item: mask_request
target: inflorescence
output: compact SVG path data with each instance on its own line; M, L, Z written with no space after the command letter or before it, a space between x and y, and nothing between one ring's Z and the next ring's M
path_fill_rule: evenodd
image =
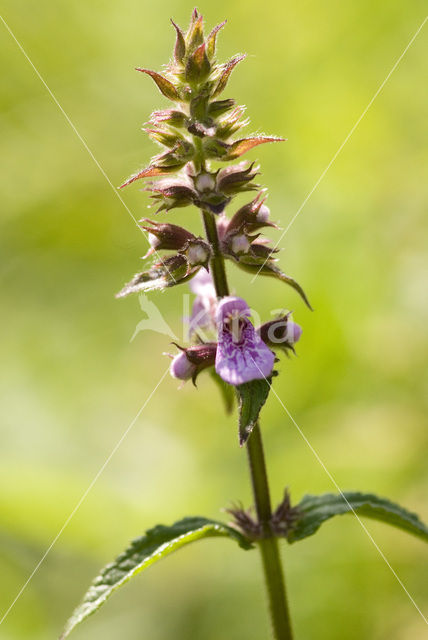
M247 272L275 277L293 287L310 307L304 291L296 281L281 271L277 264L276 249L269 245L269 240L261 235L262 230L278 227L270 220L270 211L266 203L267 191L254 182L260 170L255 164L238 160L243 154L261 144L284 140L278 137L255 135L240 138L235 136L249 121L244 117L245 107L228 98L220 98L232 72L246 55L236 55L224 64L216 61L216 38L225 21L218 25L205 38L202 17L195 8L188 28L185 33L172 21L177 35L172 59L162 74L143 68L136 69L150 76L162 94L173 103L173 108L153 112L145 130L164 150L152 158L149 165L136 173L123 183L123 187L143 178L156 179L149 182L147 188L157 208L156 213L193 205L201 209L207 236L202 238L175 224L143 218L141 227L148 233L150 248L145 257L154 259L150 268L138 274L118 293L119 298L131 293L165 289L189 281L196 296L193 307L189 334L194 343L188 347L177 346L180 352L172 359L170 371L172 376L181 380L195 380L202 369L213 368L224 382L237 386L256 379L270 378L276 359L273 350L293 351L302 331L287 313L255 329L250 319L250 308L242 298L229 295L224 268L224 260L229 260ZM257 192L250 201L228 217L225 212L235 196L245 192ZM226 167L214 168L212 163L235 162ZM173 252L161 258L160 251Z

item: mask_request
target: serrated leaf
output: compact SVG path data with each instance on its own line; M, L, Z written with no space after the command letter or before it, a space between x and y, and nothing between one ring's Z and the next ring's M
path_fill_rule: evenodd
M174 85L166 78L160 74L154 71L149 70L144 68L136 68L136 70L146 74L150 76L155 82L162 94L167 98L173 101L179 101L180 99L178 92Z
M346 492L342 494L325 494L318 496L306 495L296 507L302 514L288 536L288 541L291 543L312 535L317 531L323 522L335 516L354 512L359 516L371 518L399 528L423 539L428 542L428 527L421 521L417 515L408 511L399 505L387 499L379 497L373 494L368 494L357 492Z
M236 387L239 405L239 443L242 447L247 441L250 436L253 429L256 424L261 410L267 399L270 389L271 378L267 379L257 379L240 385Z
M66 625L60 640L66 638L73 629L81 622L94 613L102 606L112 593L136 575L159 560L190 543L202 539L212 537L227 537L233 539L244 549L252 548L251 543L238 531L220 522L200 517L188 517L170 526L159 525L147 531L145 535L133 541L126 551L117 557L114 562L106 566L95 580L84 597L82 603L77 607Z

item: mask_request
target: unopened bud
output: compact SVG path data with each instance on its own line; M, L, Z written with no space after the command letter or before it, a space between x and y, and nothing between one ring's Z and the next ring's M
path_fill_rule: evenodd
M293 344L299 341L303 331L300 325L299 325L293 321L289 320L287 326L287 337L289 341Z
M242 234L239 234L232 237L230 245L232 253L237 254L247 253L250 247L250 243L246 235Z
M258 211L256 215L256 219L258 223L259 222L264 223L268 221L270 216L270 210L268 206L264 204L262 204Z
M217 343L204 343L185 348L175 345L182 351L173 358L170 367L170 372L172 377L185 381L191 379L195 382L198 375L203 369L214 366L217 347Z
M172 377L182 380L187 380L191 378L196 370L196 366L188 360L185 351L183 351L175 356L172 361L170 367L170 373Z
M216 183L214 177L209 173L202 173L195 177L195 186L198 192L202 192L211 191L215 189L215 185Z
M163 249L170 250L180 250L184 248L187 243L196 238L193 234L180 226L168 223L158 223L148 219L143 219L144 222L148 222L151 226L142 225L141 228L145 229L148 233L148 238L151 248L148 254L149 255L155 251Z
M302 332L302 327L289 318L290 314L284 316L263 324L257 330L262 340L269 346L294 350L294 344L300 339Z
M186 247L183 251L187 259L190 266L203 265L207 265L208 262L211 255L211 251L210 247L206 242L199 238L194 238L189 241Z
M233 194L254 189L256 185L249 185L249 184L257 174L258 166L253 170L254 163L248 166L245 162L238 163L240 164L230 166L220 170L217 176L217 189L226 194Z

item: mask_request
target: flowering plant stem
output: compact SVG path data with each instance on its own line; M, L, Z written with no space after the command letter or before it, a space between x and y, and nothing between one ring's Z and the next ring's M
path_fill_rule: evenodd
M142 219L151 246L145 257L156 255L152 265L132 278L116 296L121 297L145 291L161 291L192 280L191 287L195 296L189 326L190 347L176 345L179 351L171 360L170 373L175 379L194 382L202 371L209 369L214 381L219 384L228 412L233 408L235 392L238 406L238 442L247 449L256 516L236 507L228 510L234 519L232 525L199 516L186 517L168 526L159 524L132 541L128 547L101 571L66 624L62 640L80 623L100 608L114 591L145 569L183 546L208 537L232 539L244 550L259 548L264 572L274 640L293 640L278 538L283 538L290 544L313 535L324 522L335 516L351 513L382 521L428 541L428 527L416 515L390 500L372 494L357 492L305 496L293 507L287 490L282 501L272 513L270 494L259 421L260 412L268 397L272 378L280 373L274 369L278 351L291 354L303 331L287 312L257 328L252 325L250 308L243 298L229 294L225 258L246 272L273 277L294 289L311 310L308 299L300 285L278 267L275 248L261 234L262 229L276 226L271 220L266 191L252 181L259 172L258 164L241 162L216 170L210 166L211 161L232 162L257 145L285 140L272 136L254 135L237 139L233 136L249 122L241 119L245 108L231 98L218 100L235 66L246 57L238 54L222 65L216 62L216 36L225 23L218 24L205 38L202 17L195 8L186 34L172 21L176 34L174 54L163 75L145 68L136 69L152 77L163 96L174 102L174 108L153 111L146 131L150 137L167 149L151 158L150 165L131 175L122 187L144 178L160 178L148 188L159 207L155 213L192 205L200 209L206 234L205 239L176 224ZM224 211L236 195L257 190L257 196L229 216ZM206 341L198 331L206 329L217 336ZM162 259L158 252L165 250L175 252Z
M257 422L246 444L252 486L258 523L262 532L262 538L257 542L261 555L268 597L273 632L275 640L292 640L293 637L286 594L284 577L280 558L277 538L273 535L270 524L272 515L270 493L263 446L259 422ZM202 210L204 225L207 238L213 251L210 263L211 270L217 295L219 298L229 295L229 290L223 257L219 249L219 240L214 215L206 210Z
M260 427L257 422L247 442L247 451L252 485L257 517L263 532L263 537L258 543L261 554L269 602L269 606L274 636L278 640L292 640L292 633L283 572L281 564L277 538L273 536L270 526L271 515L272 517L269 487Z

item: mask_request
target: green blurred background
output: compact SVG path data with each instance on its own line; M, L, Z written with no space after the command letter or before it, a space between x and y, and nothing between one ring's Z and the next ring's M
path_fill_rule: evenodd
M4 26L0 24L3 75L1 103L1 278L3 328L1 332L0 569L0 616L9 606L165 370L169 338L151 331L130 339L143 314L136 297L118 301L113 295L139 267L146 242ZM276 282L229 271L234 288L267 319L272 308L292 308L305 330L295 359L282 362L276 390L341 488L367 490L391 497L427 518L427 254L426 107L426 25L283 240L281 263L306 289L317 312L308 312L292 290ZM253 131L287 136L287 144L259 148L247 157L260 160L273 218L287 225L425 17L423 2L243 2L217 1L199 5L210 27L227 16L229 23L220 36L220 59L245 50L250 56L235 73L224 96L247 104ZM197 393L189 383L182 391L168 375L154 395L0 628L0 636L9 640L55 638L96 572L132 539L157 522L170 523L188 513L224 518L219 511L233 500L251 501L244 451L238 449L235 417L226 417L211 381L202 375ZM193 6L184 2L49 1L3 0L3 16L115 186L148 160L155 148L138 129L152 110L167 104L152 82L132 70L137 65L158 69L168 60L174 39L169 17L186 26ZM129 584L73 635L77 639L260 639L269 636L259 558L220 539L187 548ZM319 534L283 551L297 640L411 639L427 637L425 623L354 517L347 517L325 525ZM295 502L304 494L334 490L333 485L274 396L264 412L263 428L275 503L287 484ZM366 526L423 612L428 610L427 550L418 539L369 521ZM182 290L151 296L174 331L181 335ZM147 214L148 196L136 184L121 195L137 219ZM196 210L175 210L170 218L200 230Z

